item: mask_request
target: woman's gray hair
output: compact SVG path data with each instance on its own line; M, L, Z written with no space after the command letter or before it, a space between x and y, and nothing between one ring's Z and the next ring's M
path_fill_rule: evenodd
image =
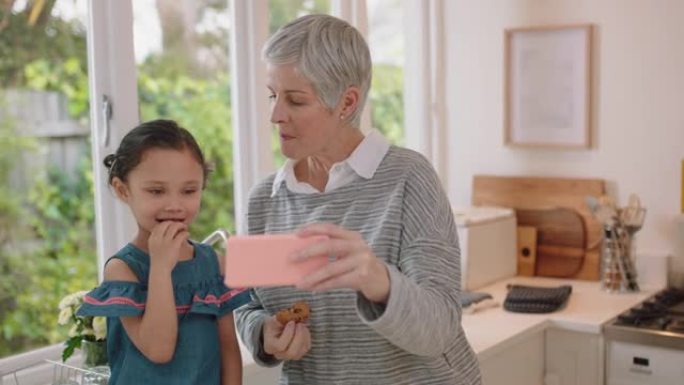
M261 55L265 62L277 65L294 64L299 74L311 83L319 98L328 108L335 108L347 87L354 86L359 88L360 96L356 110L347 119L352 126L359 127L362 112L367 99L372 73L372 67L369 49L366 42L358 30L345 21L328 15L309 15L298 18L282 27L266 41Z

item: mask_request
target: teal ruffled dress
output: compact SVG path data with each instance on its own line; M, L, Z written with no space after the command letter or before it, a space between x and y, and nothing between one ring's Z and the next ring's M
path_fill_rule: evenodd
M249 290L231 289L224 285L216 254L209 245L193 243L194 255L192 259L178 262L172 272L172 277L178 322L178 339L172 360L164 364L156 364L146 358L134 345L125 331L119 317L143 315L145 309L150 262L150 256L130 243L113 256L125 262L138 278L139 282L106 281L85 296L84 302L77 314L86 316L107 316L107 348L111 370L110 385L158 384L201 385L219 385L221 372L220 347L217 319L232 312L236 308L250 301Z

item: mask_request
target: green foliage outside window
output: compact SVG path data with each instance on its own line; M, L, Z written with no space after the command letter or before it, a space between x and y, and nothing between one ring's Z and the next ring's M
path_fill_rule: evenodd
M27 191L11 187L12 172L23 159L37 155L41 139L24 136L21 123L11 119L3 91L7 89L26 89L58 91L67 96L69 113L82 123L87 121L88 96L86 70L86 44L84 26L76 20L68 21L50 16L57 0L35 0L19 5L13 0L0 3L0 128L0 273L3 277L0 283L0 357L14 354L64 340L65 336L56 327L56 307L61 297L66 293L95 286L97 279L93 222L93 199L91 167L88 144L84 143L81 160L74 177L58 169L30 170L32 182Z
M156 73L142 66L139 73L139 90L141 117L142 121L160 118L168 118L176 120L194 135L213 169L202 197L202 207L191 229L191 234L194 239L200 240L220 227L233 232L235 227L233 203L232 140L229 79L227 73L220 73L211 79L194 79L182 75L174 79L152 77L151 73Z
M23 152L34 148L31 140L16 135L15 122L7 114L7 108L5 99L0 96L0 115L5 116L0 122L0 183L0 225L0 274L1 278L0 283L0 327L0 356L10 354L23 345L24 338L15 338L15 329L9 325L14 313L18 308L17 288L21 287L28 277L28 272L21 259L18 252L14 250L13 245L19 235L17 230L23 218L20 195L12 190L8 182L15 164Z
M16 122L5 118L0 126L0 171L0 227L0 270L3 278L0 282L0 357L64 340L65 336L56 327L56 305L64 294L85 288L93 287L97 281L97 268L93 235L93 206L92 173L88 152L85 148L75 177L69 177L64 172L53 168L37 175L29 191L18 191L9 186L10 172L15 164L25 156L33 154L37 145L37 139L18 135Z
M285 24L305 14L325 14L330 13L330 0L269 0L269 35L275 32L279 28Z
M369 98L371 105L371 126L379 131L392 143L398 145L404 145L404 131L403 126L404 118L403 95L403 70L401 67L384 64L376 64L373 68L373 75Z
M84 26L76 20L66 20L49 16L57 0L38 0L26 1L21 10L16 10L16 0L0 1L0 75L0 88L21 87L26 86L25 65L38 60L45 60L49 62L59 62L67 58L75 58L77 63L86 63L86 46Z
M25 66L24 71L24 76L26 80L26 88L37 90L45 90L56 91L66 96L68 103L68 109L70 116L77 119L82 123L87 123L89 102L88 93L88 81L86 69L86 64L82 58L74 57L69 57L59 62L51 62L45 59L36 59Z
M49 169L45 176L36 180L29 193L24 209L27 224L33 231L33 238L41 240L20 253L23 266L27 273L26 280L18 289L17 298L18 306L4 326L10 335L30 341L29 346L39 346L64 340L63 332L56 325L56 306L64 294L93 287L97 284L97 269L93 222L94 218L92 172L89 159L84 156L80 162L77 176L73 179L59 170Z

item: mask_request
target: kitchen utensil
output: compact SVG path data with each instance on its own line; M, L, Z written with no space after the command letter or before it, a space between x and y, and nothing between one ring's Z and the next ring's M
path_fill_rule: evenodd
M645 210L641 205L639 197L635 194L630 194L627 206L620 208L616 207L613 199L605 195L601 196L598 201L588 198L584 199L595 217L603 224L605 233L602 263L602 286L605 290L614 291L638 291L637 274L635 265L633 236L643 225Z
M641 229L645 217L646 209L641 206L639 197L635 194L630 194L628 201L628 205L621 210L620 215L620 220L623 226L628 233L631 238L635 233Z
M617 222L619 217L618 210L615 205L614 200L610 197L606 195L602 195L598 201L599 203L594 213L597 218L606 226L613 226Z

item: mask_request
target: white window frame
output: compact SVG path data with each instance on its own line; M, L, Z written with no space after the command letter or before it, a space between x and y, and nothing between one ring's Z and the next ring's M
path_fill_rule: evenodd
M235 219L237 233L242 234L247 232L246 215L250 188L274 170L274 161L271 146L270 108L266 90L266 68L261 59L261 48L267 39L268 29L268 0L230 0L232 30L230 35L231 63L231 84L233 127L233 167Z
M89 0L88 37L88 68L92 140L92 155L95 201L95 216L98 263L98 273L101 280L105 261L131 239L137 228L135 221L126 206L118 200L109 188L107 171L101 163L106 155L115 152L124 135L139 123L139 117L137 83L137 71L135 61L133 33L133 11L131 1L107 1ZM111 118L108 123L103 110L103 100L106 94L112 105ZM105 143L107 134L109 140ZM109 133L105 132L109 126Z
M435 168L444 187L448 187L448 131L445 98L446 72L445 59L444 0L404 0L404 25L414 26L405 30L405 52L410 54L405 55L404 79L405 137L407 146L425 155Z

